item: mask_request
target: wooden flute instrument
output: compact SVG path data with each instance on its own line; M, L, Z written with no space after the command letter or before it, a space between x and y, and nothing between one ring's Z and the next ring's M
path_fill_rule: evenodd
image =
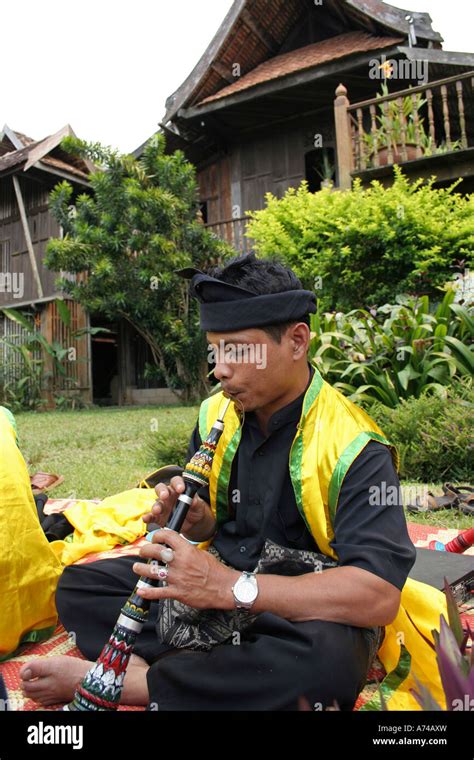
M75 692L74 700L62 709L69 711L114 711L118 708L124 684L125 675L136 640L148 617L151 601L143 598L137 593L139 588L158 586L161 582L141 575L134 590L124 605L111 635L96 662L89 670ZM206 439L187 465L183 473L185 484L185 492L180 495L166 528L177 532L181 529L196 492L201 488L208 485L215 452L224 428L224 417L233 399L228 399L221 415L214 425ZM147 563L159 566L164 564L150 559Z

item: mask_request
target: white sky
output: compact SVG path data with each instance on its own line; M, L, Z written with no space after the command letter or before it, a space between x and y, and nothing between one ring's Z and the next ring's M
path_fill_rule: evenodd
M132 151L155 132L165 110L165 100L185 79L204 51L232 4L232 0L81 0L22 0L18 3L0 0L1 56L4 72L0 89L0 123L39 139L57 131L69 122L79 137L117 147L124 152ZM473 34L474 2L469 0L399 0L400 4L413 10L431 13L434 28L444 36L444 50L474 52Z

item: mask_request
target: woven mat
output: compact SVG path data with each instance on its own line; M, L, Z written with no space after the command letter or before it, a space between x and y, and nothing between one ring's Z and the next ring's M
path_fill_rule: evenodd
M23 711L29 711L48 710L53 711L59 709L64 705L60 704L46 708L32 700L25 697L20 687L20 678L19 671L24 664L39 657L50 657L64 655L84 660L85 659L73 641L68 635L63 626L59 623L52 637L44 643L32 644L22 647L18 655L4 663L0 663L0 673L3 677L7 688L11 709ZM143 537L130 546L118 546L110 551L88 555L74 564L87 564L101 559L115 558L126 555L138 554L142 545L147 542ZM121 705L119 711L141 711L146 708ZM70 505L72 501L64 500L54 500L64 502Z
M13 709L24 711L47 710L58 710L62 705L44 708L32 700L25 698L20 688L19 671L23 664L38 657L47 657L62 655L84 659L60 623L54 634L46 643L25 646L18 655L5 663L0 663L0 672L3 676L8 690L10 703ZM453 529L445 529L413 523L409 523L408 528L411 540L418 548L426 548L431 540L438 540L444 543L454 538L460 531ZM358 697L354 710L358 710L373 697L377 689L377 683L381 682L385 676L385 670L377 659L368 676L367 685ZM143 538L126 547L120 546L110 551L97 554L91 554L79 560L76 564L87 564L100 559L114 558L132 554L139 554L140 548L147 540ZM71 500L49 500L48 507L60 512L72 504ZM466 605L461 610L463 618L473 620L473 609L469 610ZM121 706L120 711L140 711L145 708ZM474 548L471 548L466 554L474 554Z

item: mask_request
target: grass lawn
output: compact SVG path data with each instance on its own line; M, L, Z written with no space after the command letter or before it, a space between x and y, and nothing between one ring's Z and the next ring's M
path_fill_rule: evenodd
M137 482L156 468L156 464L149 452L149 442L154 430L165 438L180 428L190 435L197 419L198 407L171 407L145 407L97 409L70 412L20 413L16 415L21 448L32 474L37 471L53 472L64 476L65 482L50 494L55 497L84 498L104 498L135 486ZM407 519L413 522L462 529L472 527L472 519L456 510L443 510L439 512L413 515L407 512ZM403 481L403 487L409 487L411 496L423 493L424 484ZM441 484L426 484L427 488L437 494L442 494Z
M147 452L147 444L154 429L166 436L167 432L178 426L186 428L191 432L197 419L198 409L191 407L130 407L97 409L70 412L20 413L16 415L21 449L27 461L30 473L42 471L63 475L65 479L63 484L50 493L53 498L104 498L135 486L145 476L157 468Z

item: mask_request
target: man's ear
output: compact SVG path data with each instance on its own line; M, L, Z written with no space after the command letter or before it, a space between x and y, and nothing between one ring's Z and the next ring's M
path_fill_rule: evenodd
M306 324L301 322L290 328L292 331L291 339L293 348L293 354L296 355L306 355L308 350L310 335L309 329Z

